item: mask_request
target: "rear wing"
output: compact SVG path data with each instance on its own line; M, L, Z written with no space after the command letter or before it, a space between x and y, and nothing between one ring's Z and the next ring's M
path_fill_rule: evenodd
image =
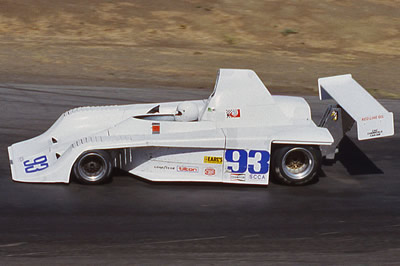
M318 84L320 100L330 99L334 99L343 110L357 123L358 140L364 140L384 137L394 135L394 124L393 113L389 112L358 83L353 79L351 74L344 75L322 78L318 78Z

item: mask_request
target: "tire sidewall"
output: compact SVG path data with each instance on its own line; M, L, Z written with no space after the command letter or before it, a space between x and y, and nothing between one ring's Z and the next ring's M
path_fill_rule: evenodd
M92 151L87 151L83 153L78 157L73 166L73 177L80 183L93 185L102 184L106 182L111 178L112 170L113 170L111 162L111 157L108 152L100 150L90 150ZM82 177L79 172L80 162L83 157L88 154L96 154L102 157L105 161L105 165L106 169L104 173L100 179L94 181L90 181Z
M273 178L280 183L290 185L305 185L317 180L317 171L319 170L321 163L321 152L317 146L303 146L291 145L289 146L284 146L280 147L274 151L272 158L272 164L273 162L272 168L274 172L273 174ZM292 178L285 173L283 169L282 162L284 156L287 152L294 148L303 148L308 150L312 155L314 162L313 167L309 174L305 177L300 179L296 179Z

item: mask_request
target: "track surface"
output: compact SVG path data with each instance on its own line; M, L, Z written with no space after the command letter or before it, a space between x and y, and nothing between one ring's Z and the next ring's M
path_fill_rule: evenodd
M68 185L58 184L32 184L16 183L11 181L6 147L10 144L36 136L44 131L66 110L77 106L123 104L207 98L211 90L196 90L107 88L0 84L0 264L191 264L225 264L322 265L336 264L395 265L400 261L400 166L399 162L400 136L364 142L356 142L354 128L350 133L350 139L343 141L342 154L333 165L323 165L320 180L316 184L300 187L290 187L272 184L268 187L204 184L149 183L129 175L119 175L109 184L102 186L86 186L74 183ZM319 103L318 98L307 98L313 109L314 120L318 121L326 103ZM394 113L396 118L400 118L400 105L398 101L384 100L383 105ZM397 119L395 132L400 132Z

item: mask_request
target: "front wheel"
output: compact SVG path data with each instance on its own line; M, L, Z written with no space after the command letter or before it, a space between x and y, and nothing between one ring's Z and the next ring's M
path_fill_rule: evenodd
M110 156L107 152L98 150L84 152L84 153L79 156L75 163L73 167L73 173L76 178L80 183L89 184L100 184L105 182L111 178L112 166Z
M316 174L321 164L321 153L318 147L308 146L283 146L273 151L272 157L272 170L273 170L275 179L281 183L291 185L304 185L313 181L317 178Z

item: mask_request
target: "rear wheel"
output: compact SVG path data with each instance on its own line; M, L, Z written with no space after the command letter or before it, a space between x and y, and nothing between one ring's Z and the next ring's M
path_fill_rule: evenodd
M94 150L85 152L77 159L73 167L73 173L76 178L80 183L89 184L100 184L105 182L111 178L112 166L110 156L107 152L103 151Z
M273 170L275 179L281 183L291 185L303 185L315 181L317 177L316 174L320 166L321 158L321 152L317 147L309 146L283 146L273 151L272 159L272 170Z

